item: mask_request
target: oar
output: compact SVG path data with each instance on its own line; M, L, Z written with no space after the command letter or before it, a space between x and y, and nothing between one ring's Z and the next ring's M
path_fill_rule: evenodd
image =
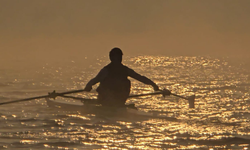
M52 93L48 93L48 95L46 95L34 97L22 99L12 101L0 103L0 105L9 104L19 102L27 101L31 100L44 98L48 97L50 98L54 98L54 99L58 96L66 94L70 94L77 93L85 91L86 90L73 90L71 91L64 92L60 93L56 93L54 90Z
M42 96L34 97L22 99L12 101L0 103L0 105L9 104L19 102L27 101L31 100L45 98L49 96L47 95Z
M194 104L195 99L195 95L189 96L190 97L185 97L175 94L171 93L171 95L178 97L183 99L188 100L189 104L189 108L193 108L195 107ZM137 95L130 95L129 98L144 96L153 95L157 95L161 94L165 97L167 94L168 96L167 91L165 88L164 90L152 93L141 94Z

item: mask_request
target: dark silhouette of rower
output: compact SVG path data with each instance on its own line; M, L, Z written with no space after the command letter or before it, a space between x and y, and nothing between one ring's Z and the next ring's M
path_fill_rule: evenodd
M137 73L133 70L122 64L122 56L123 54L120 48L114 48L110 51L109 56L111 62L100 71L95 78L91 79L87 84L84 90L89 91L91 91L93 85L94 85L99 82L101 83L97 89L98 95L98 102L104 106L124 106L128 97L130 93L131 82L128 80L128 76L133 78L145 84L153 86L153 87L155 91L159 91L159 87L151 80L146 77L141 75ZM169 96L171 92L169 90Z

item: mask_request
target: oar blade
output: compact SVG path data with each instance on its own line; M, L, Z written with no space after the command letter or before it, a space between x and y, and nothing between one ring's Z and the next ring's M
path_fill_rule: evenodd
M195 108L195 103L194 105L195 99L195 95L191 95L193 96L189 96L188 99L189 104L189 108Z

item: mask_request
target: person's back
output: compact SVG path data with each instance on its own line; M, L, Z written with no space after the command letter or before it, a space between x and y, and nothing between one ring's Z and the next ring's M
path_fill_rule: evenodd
M97 89L98 94L98 98L99 102L103 105L106 105L122 106L124 105L127 99L130 92L130 82L127 77L128 77L128 67L127 67L120 63L112 63L112 62L103 68L107 70L107 73L108 71L106 78L104 78L101 82L100 80L100 85Z
M130 92L130 88L131 84L129 79L128 81L128 76L133 78L145 84L151 85L153 86L155 91L159 90L159 87L152 81L146 77L141 75L137 73L133 70L127 67L122 64L122 56L123 54L120 48L114 48L110 51L109 55L111 62L111 63L106 66L99 72L97 76L89 81L85 88L86 91L90 91L92 89L92 85L96 84L96 83L100 82L100 84L98 88L97 89L98 95L98 99L101 104L105 106L124 106Z

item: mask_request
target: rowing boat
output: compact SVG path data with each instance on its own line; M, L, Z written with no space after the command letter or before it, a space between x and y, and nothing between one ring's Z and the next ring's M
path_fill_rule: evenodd
M136 118L137 116L141 118L143 117L146 119L152 118L155 119L167 119L172 121L176 121L177 119L175 118L163 116L157 113L152 113L141 111L142 110L136 108L133 104L123 107L112 107L102 106L98 104L96 99L88 99L80 98L72 96L68 96L67 94L72 94L86 91L84 89L82 90L75 90L59 93L57 93L54 91L45 95L28 98L21 99L10 101L0 103L0 105L12 104L13 103L28 101L38 99L45 98L47 102L47 105L51 108L60 110L65 111L76 111L80 112L84 114L94 114L106 116L114 116L114 115L118 117L124 116L126 118ZM152 93L141 94L137 95L131 95L127 98L132 98L144 96L155 95L163 95L163 98L164 97L169 94L168 90L163 89L163 90ZM189 104L189 108L194 108L195 95L189 96L190 97L185 97L175 94L171 93L170 95L181 98L187 100ZM76 100L78 100L78 102L68 103L70 102L61 101L55 98L58 98L56 97L70 98ZM80 102L81 101L85 102L84 103L84 104Z
M86 91L84 90L76 90L65 92L60 93L56 93L54 89L54 91L50 93L48 93L48 95L39 96L28 98L21 99L10 101L0 103L0 105L4 105L14 103L28 101L37 99L46 98L46 99L51 98L55 99L55 98L59 96L60 97L70 98L75 99L86 101L86 102L91 100L87 99L78 98L73 96L65 96L68 94L72 94ZM168 90L164 89L159 91L158 92L150 93L135 95L131 95L127 98L141 97L141 96L158 95L160 94L164 97L169 94ZM195 95L189 96L190 97L185 97L175 94L171 93L170 95L172 95L183 99L188 100L189 106L189 108L194 108Z
M132 107L128 105L124 107L114 107L102 106L99 104L94 102L92 103L84 104L78 101L72 102L68 102L64 100L60 99L55 99L57 100L46 98L45 97L48 107L63 111L77 111L83 114L96 114L107 115L111 115L115 114L116 115L120 115L124 116L125 114L128 115L137 115L151 117L155 115L152 113L146 112L139 110L135 107ZM97 100L93 99L89 101L95 101Z
M127 105L127 107L112 107L102 106L99 104L94 103L96 102L91 103L87 104L84 104L78 101L70 102L68 102L62 99L58 99L54 100L54 99L45 98L47 103L48 107L55 109L59 111L76 111L82 114L93 114L97 116L114 117L130 119L156 119L167 119L172 121L176 121L177 119L172 117L160 116L159 115L155 113L147 112L140 110L135 107L131 107L131 105ZM90 100L95 101L95 99Z

